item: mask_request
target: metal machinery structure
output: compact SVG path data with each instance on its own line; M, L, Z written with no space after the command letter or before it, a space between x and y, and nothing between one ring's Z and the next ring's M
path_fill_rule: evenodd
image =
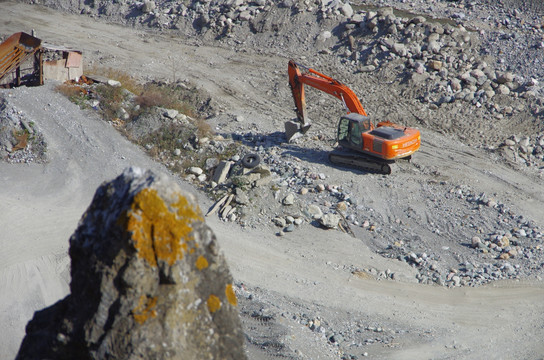
M348 152L338 149L329 154L329 159L332 163L350 166L384 174L390 174L396 159L408 159L420 148L420 133L418 129L401 126L387 121L381 122L374 126L356 95L349 87L330 77L309 68L304 67L291 60L288 65L289 82L292 92L295 104L298 123L290 121L285 123L285 130L289 141L298 134L306 132L311 125L306 116L304 85L308 85L325 92L341 100L348 111L347 115L342 116L338 124L337 135L338 144ZM305 70L304 74L301 69Z
M39 85L43 85L43 72L42 61L41 40L23 32L19 32L12 35L0 44L0 86L8 87L12 85L20 86L22 79L21 70L30 70L30 75L31 81ZM34 60L31 69L21 69L22 65L31 58ZM12 74L15 71L15 79L10 79L14 81L5 83L6 79L9 79L8 75Z

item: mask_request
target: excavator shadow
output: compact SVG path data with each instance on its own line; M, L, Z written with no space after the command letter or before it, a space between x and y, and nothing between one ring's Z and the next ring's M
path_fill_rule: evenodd
M366 174L371 174L372 172L364 170L359 168L340 165L332 163L329 159L329 155L332 149L328 150L309 149L296 145L292 144L284 145L286 149L283 153L283 155L291 156L310 163L325 165L325 166L339 170L345 171L349 171L355 174L363 175Z
M266 134L250 131L243 134L235 133L217 133L226 138L231 138L235 141L237 141L248 147L262 147L265 149L270 148L275 146L279 146L286 141L285 133L277 131L272 133Z

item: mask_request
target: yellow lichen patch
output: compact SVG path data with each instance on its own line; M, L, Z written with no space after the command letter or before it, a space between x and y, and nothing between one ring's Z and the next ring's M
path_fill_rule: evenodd
M132 310L133 316L136 322L142 324L151 317L152 318L157 317L157 311L154 309L157 303L157 297L147 297L146 295L142 295L139 300L138 306Z
M181 196L179 196L177 202L172 205L172 206L177 212L177 216L181 218L185 217L185 216L189 215L188 211L192 217L193 216L197 219L202 221L203 219L202 214L198 206L194 206L190 205L188 201L185 197Z
M208 267L208 265L209 265L207 260L204 256L200 255L197 260L196 262L196 266L198 270L202 270Z
M215 312L221 308L221 303L220 299L216 296L214 295L210 295L207 301L207 305L210 312L210 313L214 313Z
M233 288L232 284L227 284L225 290L226 297L229 303L234 306L237 306L237 298Z
M135 196L131 208L127 213L128 223L127 229L131 232L139 256L143 258L152 266L157 266L157 260L163 260L170 266L176 261L183 258L183 254L187 249L187 241L193 240L191 223L198 220L202 221L202 216L199 209L191 206L185 197L178 195L178 201L171 206L173 212L169 209L163 200L154 189L146 188Z

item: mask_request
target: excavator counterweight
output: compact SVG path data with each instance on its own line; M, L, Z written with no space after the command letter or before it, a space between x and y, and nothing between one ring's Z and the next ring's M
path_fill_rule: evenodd
M331 95L339 99L343 102L348 114L341 117L338 124L337 137L338 144L342 149L331 153L329 157L330 161L337 164L351 166L385 174L390 174L395 159L409 159L420 147L420 133L417 129L401 126L388 121L383 121L374 126L356 95L349 87L334 79L309 68L303 67L290 59L288 66L289 84L291 88L298 122L290 121L285 123L286 136L289 142L307 132L311 124L306 115L306 109L304 85L308 85Z

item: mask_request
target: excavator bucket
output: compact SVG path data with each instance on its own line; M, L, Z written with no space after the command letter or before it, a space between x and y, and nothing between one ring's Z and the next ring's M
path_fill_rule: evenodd
M307 132L311 125L308 121L304 124L299 123L301 122L295 121L287 121L284 123L285 127L285 134L288 142L300 137L305 133Z

